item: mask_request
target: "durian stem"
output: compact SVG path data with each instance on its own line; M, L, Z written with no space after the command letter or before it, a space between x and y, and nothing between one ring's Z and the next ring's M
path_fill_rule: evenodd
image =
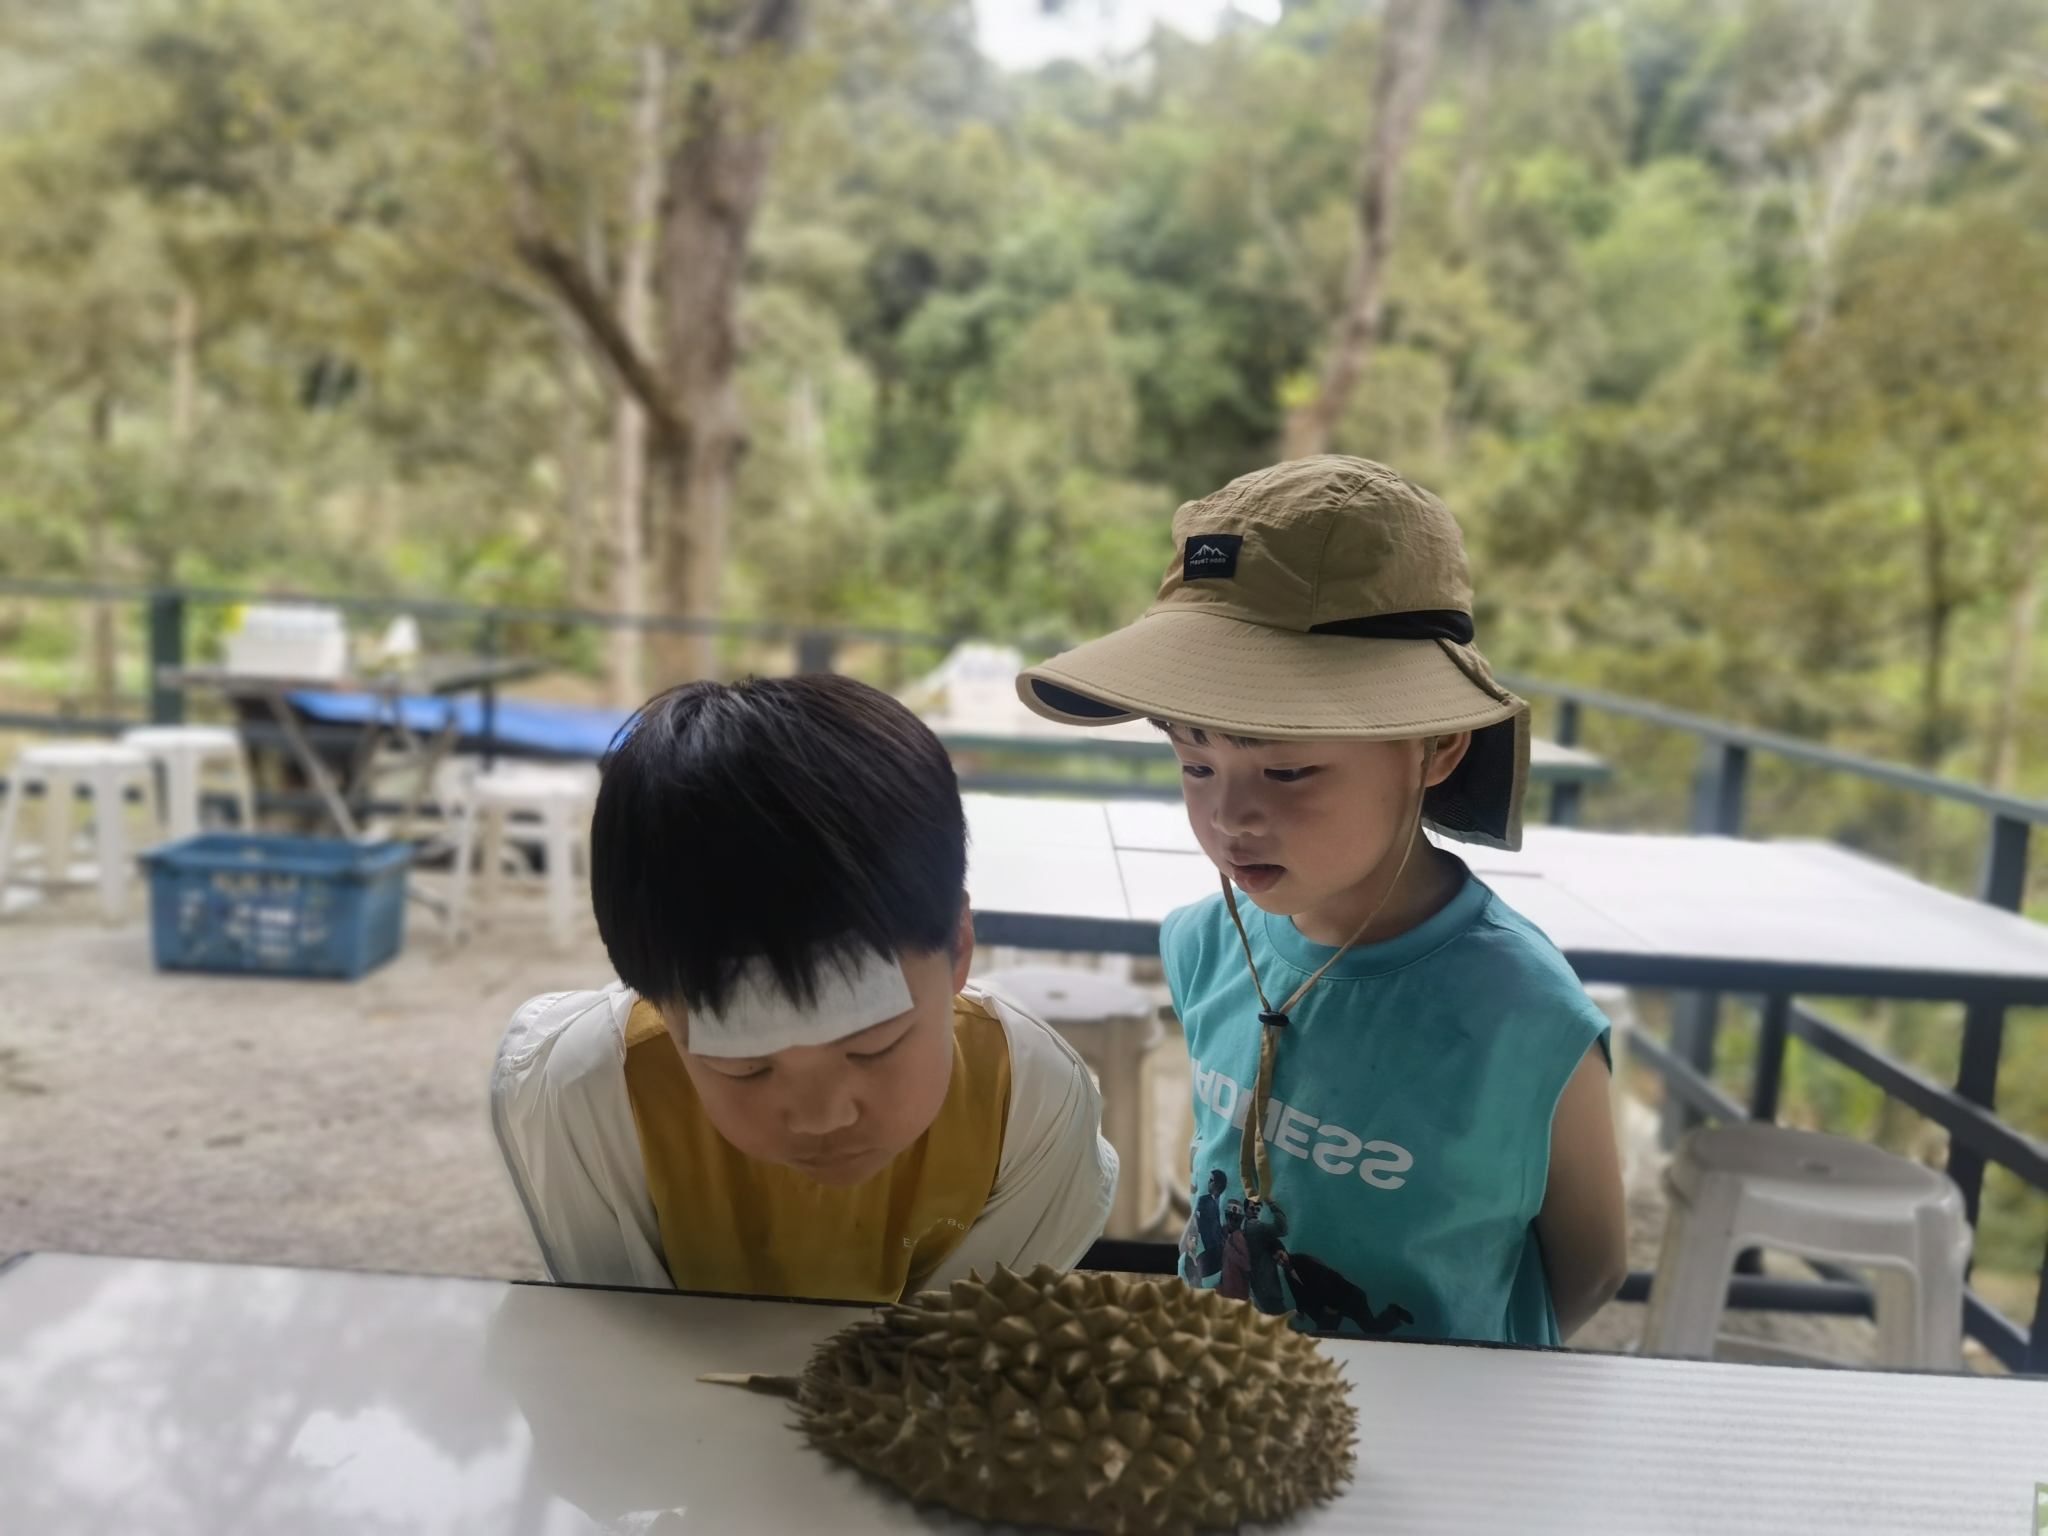
M762 1394L794 1399L798 1395L799 1377L758 1373L705 1373L696 1378L700 1382L737 1387Z

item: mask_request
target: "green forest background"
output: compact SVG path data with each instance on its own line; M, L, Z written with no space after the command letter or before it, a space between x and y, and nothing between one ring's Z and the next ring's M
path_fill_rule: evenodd
M1274 458L1322 384L1356 277L1361 195L1397 28L1421 26L1433 0L1290 0L1275 26L1239 21L1205 44L1166 33L1118 67L1001 74L978 54L965 0L356 0L0 0L0 576L187 583L605 609L621 602L620 562L646 559L645 604L684 591L655 491L620 492L622 403L635 392L590 319L629 315L637 239L652 266L650 334L725 301L646 243L638 164L713 129L758 150L758 201L730 276L730 420L689 394L711 323L668 345L666 368L699 438L731 443L730 507L691 604L725 616L1069 643L1135 617L1164 568L1172 508ZM1357 385L1327 428L1329 447L1386 461L1447 500L1472 547L1481 645L1502 669L1610 688L2023 792L2048 793L2048 683L2033 668L2048 531L2048 0L1434 0L1441 26L1392 181L1400 201ZM1834 776L1758 763L1751 825L1843 838L1959 889L1973 876L1982 818ZM0 695L80 705L138 691L131 616L0 598ZM1621 768L1592 817L1630 827L1680 822L1690 742L1591 716L1586 735ZM1787 1114L1938 1157L1938 1134L1794 1045ZM689 656L620 657L593 630L530 633L594 699L662 682ZM2048 1206L1992 1171L1983 1261L2019 1276L2038 1267ZM1951 1012L1900 1007L1844 1013L1932 1072L1954 1071ZM2016 1019L2000 1107L2025 1129L2048 1130L2048 1033Z

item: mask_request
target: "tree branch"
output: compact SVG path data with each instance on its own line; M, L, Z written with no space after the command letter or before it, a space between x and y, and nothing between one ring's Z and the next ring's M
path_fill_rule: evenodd
M581 325L620 380L646 411L652 431L665 450L672 451L688 443L691 424L641 349L634 343L605 295L598 290L580 260L545 235L516 237L515 250L522 261L545 279Z
M1291 459L1323 453L1346 410L1370 356L1381 312L1384 278L1394 242L1401 177L1410 143L1430 86L1438 44L1445 26L1449 0L1394 0L1383 16L1372 125L1362 161L1358 202L1359 238L1347 277L1345 304L1334 330L1316 396L1295 409L1286 424L1281 457Z
M545 229L533 160L512 124L494 32L481 0L463 0L462 10L471 59L487 93L492 143L507 190L515 253L526 266L545 279L645 411L657 445L666 453L680 452L690 442L691 426L687 415L651 361L626 331L607 296L599 290L582 264Z

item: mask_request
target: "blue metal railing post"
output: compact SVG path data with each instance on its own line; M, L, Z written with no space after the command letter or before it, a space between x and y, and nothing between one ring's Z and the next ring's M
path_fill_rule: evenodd
M1781 1092L1783 1068L1789 1034L1791 997L1781 993L1768 995L1763 1001L1760 1016L1750 1107L1751 1120L1775 1122Z
M1994 1112L2006 1017L2006 1004L2002 998L1975 999L1966 1006L1960 1062L1954 1091L1963 1098ZM1985 1158L1967 1147L1951 1147L1947 1172L1963 1194L1969 1224L1974 1228L1978 1220Z
M1984 860L1979 883L1979 899L2008 911L2020 912L2024 905L2031 826L2028 822L2004 815L1995 815L1991 818Z
M2023 1370L2029 1374L2048 1375L2048 1256L2044 1256L2040 1282L2030 1328L2028 1346Z
M1750 749L1732 742L1704 739L1695 784L1692 829L1695 834L1740 837Z
M1973 1000L1966 1007L1956 1091L1961 1096L1990 1110L1995 1108L2007 1008L2003 998L1990 997ZM2024 897L2030 825L2013 818L1995 814L1991 819L1979 889L1980 899L2001 909L2018 912ZM1967 1147L1951 1148L1947 1171L1963 1194L1969 1222L1974 1229L1980 1210L1985 1158Z
M165 686L159 681L162 668L183 667L185 656L185 597L177 589L158 589L150 592L147 601L147 621L149 668L148 682L149 718L154 724L178 724L184 720L184 695L181 689Z
M1694 789L1692 831L1697 835L1740 836L1749 754L1746 745L1706 737L1701 744L1700 762ZM1673 993L1672 1051L1704 1075L1712 1075L1721 998L1717 993L1684 991ZM1660 1122L1660 1140L1668 1150L1701 1118L1692 1107L1667 1095Z
M839 637L828 631L810 630L801 632L797 638L797 671L801 674L829 673L833 671Z
M1552 784L1549 820L1552 825L1575 826L1580 822L1582 784L1575 780L1565 779ZM1579 733L1579 707L1576 700L1565 698L1559 700L1555 739L1559 745L1569 747L1576 745Z

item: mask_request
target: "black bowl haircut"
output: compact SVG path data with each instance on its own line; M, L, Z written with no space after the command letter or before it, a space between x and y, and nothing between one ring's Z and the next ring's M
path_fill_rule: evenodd
M813 1003L822 966L955 948L965 874L966 828L955 773L943 746L925 724L889 695L847 677L816 675L678 686L646 703L606 759L591 831L591 887L597 925L619 979L652 1002L720 1008L745 964L764 959L791 1000Z

